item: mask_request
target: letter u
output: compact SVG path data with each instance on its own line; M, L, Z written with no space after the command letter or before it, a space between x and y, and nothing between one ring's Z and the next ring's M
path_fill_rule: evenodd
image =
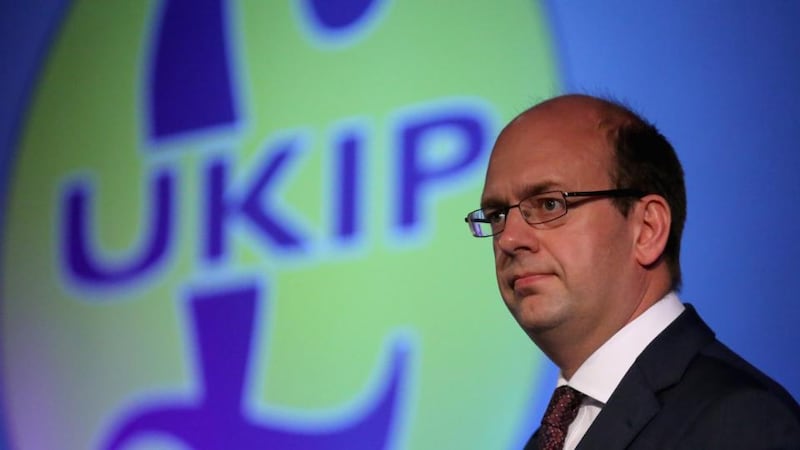
M143 232L144 239L138 239L139 246L129 251L125 257L112 259L103 256L97 246L93 231L92 190L88 182L82 180L68 184L62 199L60 227L62 269L71 279L79 284L101 288L134 282L154 268L165 256L171 241L174 192L174 174L167 170L162 170L152 176L149 183L149 219Z

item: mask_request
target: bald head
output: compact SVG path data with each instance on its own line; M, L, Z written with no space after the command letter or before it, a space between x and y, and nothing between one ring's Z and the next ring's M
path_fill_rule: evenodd
M549 99L533 106L519 115L507 125L506 130L528 124L546 122L553 124L557 124L566 129L571 128L588 132L595 131L598 135L607 137L609 146L613 148L616 132L624 126L629 126L636 123L643 124L642 120L628 109L619 104L600 98L579 94L569 94Z
M626 108L614 102L600 98L581 94L567 94L546 100L531 107L520 115L520 117L535 111L543 111L556 112L558 111L569 112L586 115L587 118L595 117L614 118L614 117L632 119L637 117Z

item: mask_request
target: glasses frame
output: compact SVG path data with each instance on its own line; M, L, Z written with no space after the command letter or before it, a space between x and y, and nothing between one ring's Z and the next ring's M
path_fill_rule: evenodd
M478 223L490 223L488 219L475 219L470 217L483 210L482 208L470 212L463 220L469 225L471 234L475 237L479 238L496 236L504 231L509 211L514 208L519 208L521 204L532 198L545 194L549 194L556 193L561 194L564 200L564 210L563 214L544 221L532 222L528 221L523 214L523 220L530 225L537 225L553 221L565 216L568 213L570 204L568 198L584 197L605 198L622 198L627 197L636 198L640 198L648 194L640 190L629 188L621 188L617 189L590 191L570 191L572 192L554 190L550 191L540 192L525 198L516 204L498 208L497 213L502 213L504 217L500 231L485 235L475 235L473 224Z

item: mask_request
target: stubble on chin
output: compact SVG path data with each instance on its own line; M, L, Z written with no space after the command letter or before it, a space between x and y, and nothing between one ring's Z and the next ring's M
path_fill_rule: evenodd
M542 292L532 292L528 291L523 295L519 295L513 294L510 303L507 301L507 306L521 328L530 336L539 335L558 328L565 320L565 316L564 305L557 299L552 296Z

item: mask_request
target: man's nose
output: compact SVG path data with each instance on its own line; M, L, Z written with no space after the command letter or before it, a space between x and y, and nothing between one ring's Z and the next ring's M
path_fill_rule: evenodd
M537 251L539 242L535 228L526 222L519 207L515 207L510 209L507 213L506 220L503 231L497 237L497 244L501 250L507 253L513 253L522 250Z

